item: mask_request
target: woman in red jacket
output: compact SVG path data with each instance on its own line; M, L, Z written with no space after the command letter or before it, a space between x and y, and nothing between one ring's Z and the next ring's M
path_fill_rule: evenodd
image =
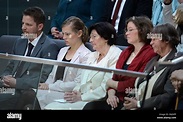
M126 22L126 28L125 35L129 44L128 48L123 51L120 56L116 65L116 68L119 69L128 70L132 71L143 72L144 69L147 63L150 59L156 55L153 50L150 44L150 38L147 37L150 33L153 28L152 22L151 22L149 18L145 17L130 17ZM135 77L126 76L122 75L114 74L112 78L107 81L108 88L106 97L102 99L97 101L91 102L85 105L84 110L94 109L103 110L109 110L113 109L118 110L122 108L123 106L124 98L128 93L130 90L134 88L134 83L136 79Z

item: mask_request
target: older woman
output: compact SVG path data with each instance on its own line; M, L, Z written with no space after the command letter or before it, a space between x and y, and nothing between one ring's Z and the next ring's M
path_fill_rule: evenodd
M65 110L82 109L86 103L91 102L89 101L97 100L105 96L107 87L106 84L107 80L112 77L112 73L101 72L92 70L85 70L84 68L80 84L74 88L74 90L70 92L65 92L64 97L66 103L62 103L56 102L51 103L46 106L45 109L54 109ZM97 50L94 52L92 52L88 59L87 64L94 66L108 68L115 68L117 60L118 59L121 52L119 48L115 46L116 34L114 27L110 24L106 22L101 22L93 25L89 28L90 40L94 50Z
M126 25L126 33L125 33L128 43L131 44L129 47L122 52L118 60L116 67L117 69L121 69L135 71L142 72L144 69L147 63L150 59L156 55L153 50L150 44L150 39L147 38L147 35L152 31L153 27L152 23L149 18L145 17L132 17L127 20ZM84 108L85 109L100 109L109 110L114 109L116 110L121 109L123 104L124 98L127 94L128 90L134 88L135 77L131 77L127 76L114 74L112 79L108 79L107 84L109 88L107 92L107 98L103 98L105 99L100 101L95 101L87 104Z
M150 73L152 76L149 80L146 95L144 96L146 84L146 80L140 78L136 80L135 87L137 92L136 93L136 98L133 98L125 97L126 102L124 103L124 107L127 109L135 109L139 108L146 109L169 109L172 107L172 103L175 94L173 86L170 81L169 77L170 77L172 71L179 67L180 66L175 67L157 66L157 62L160 61L169 61L173 59L177 56L178 56L176 48L179 42L179 37L177 32L173 25L169 24L162 24L164 25L160 25L156 26L152 32L151 37L152 39L150 44L151 44L154 50L158 55L159 56L154 57L147 65L145 69L145 71ZM145 99L143 102L143 97L145 97Z

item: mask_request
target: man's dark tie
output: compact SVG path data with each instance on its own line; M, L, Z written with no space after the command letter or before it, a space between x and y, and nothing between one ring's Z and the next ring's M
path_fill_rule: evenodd
M18 67L16 73L15 78L20 77L22 71L25 63L23 60ZM28 50L26 56L30 56L32 50L34 46L30 43L28 45Z
M30 43L28 45L28 51L26 55L26 56L30 56L32 50L34 46Z
M118 14L122 1L123 0L118 0L117 3L114 13L112 19L112 23L111 23L114 27L115 23L115 22L117 18Z

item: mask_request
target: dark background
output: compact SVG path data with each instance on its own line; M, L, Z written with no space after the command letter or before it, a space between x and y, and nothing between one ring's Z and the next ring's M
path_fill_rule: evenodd
M41 7L44 11L46 15L46 21L44 31L45 33L49 33L48 32L50 28L51 20L55 13L59 2L59 0L0 0L0 36L8 34L9 35L21 35L22 31L21 32L21 27L22 11L28 7L33 6L37 6Z

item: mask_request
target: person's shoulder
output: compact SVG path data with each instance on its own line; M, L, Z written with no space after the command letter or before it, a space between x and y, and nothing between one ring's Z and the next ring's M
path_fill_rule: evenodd
M122 51L120 48L115 45L112 45L109 50L107 54L108 58L108 59L113 60L114 60L118 59Z
M58 46L56 47L60 46L55 42L55 40L47 36L46 37L44 43L45 45L52 46Z
M58 52L59 52L60 48L61 49L60 45L59 45L52 39L47 36L46 36L44 40L42 40L42 48L46 50L54 50Z
M142 47L142 50L147 51L154 52L154 51L151 45L149 44L145 45Z
M92 46L90 47L89 47L84 44L82 44L78 49L84 53L88 53L92 52L92 48L91 50Z
M116 45L112 45L111 48L113 50L117 51L118 52L122 52L122 49Z
M18 37L14 40L17 42L19 42L27 40L27 38L19 37Z
M70 47L68 46L64 46L66 47L61 48L59 52L67 52Z
M177 51L179 52L176 52L175 58L180 57L182 57L183 56L183 52Z
M50 43L54 43L57 44L53 41L55 40L47 36L45 36L46 39L45 40L46 42Z
M146 56L146 53L149 57L153 57L157 55L154 51L151 45L145 45L141 51L142 51L142 54L143 52ZM148 58L148 57L147 56L147 58Z
M14 44L15 48L17 45L19 48L20 44L24 44L23 43L27 42L27 38L17 37L19 38L17 38L14 40L12 40Z

